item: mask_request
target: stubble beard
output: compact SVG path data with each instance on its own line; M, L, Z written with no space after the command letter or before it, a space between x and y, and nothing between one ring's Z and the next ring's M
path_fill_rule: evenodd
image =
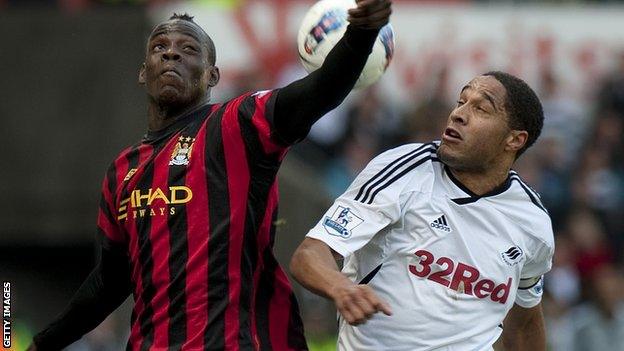
M460 157L456 156L444 151L447 146L443 144L437 149L437 156L444 164L452 169L459 171L466 172L480 172L484 170L483 164L477 160L470 157Z

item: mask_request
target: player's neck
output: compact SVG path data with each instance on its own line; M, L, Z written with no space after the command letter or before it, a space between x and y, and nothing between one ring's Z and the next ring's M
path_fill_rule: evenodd
M509 171L509 167L492 167L482 171L457 170L449 167L449 169L454 177L464 186L474 193L480 196L492 191L504 183L507 179Z
M185 116L203 106L210 100L210 96L207 95L183 106L178 106L167 104L160 104L155 101L150 101L148 104L148 130L153 131L158 131L166 128L176 122L180 118Z

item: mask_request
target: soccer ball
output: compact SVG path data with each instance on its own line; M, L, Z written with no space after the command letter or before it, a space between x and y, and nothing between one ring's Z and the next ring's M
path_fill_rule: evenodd
M355 0L321 0L311 7L304 18L299 31L297 40L299 55L304 68L310 73L319 68L334 45L341 39L347 28L348 9L356 7ZM394 51L394 33L391 25L387 24L380 31L372 51L354 88L359 89L366 87L376 82L386 70L392 59Z

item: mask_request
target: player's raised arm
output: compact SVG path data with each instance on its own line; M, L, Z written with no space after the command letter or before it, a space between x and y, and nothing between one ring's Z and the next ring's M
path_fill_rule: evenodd
M275 105L274 118L275 129L280 139L289 144L299 140L306 136L312 124L329 111L339 105L353 88L371 52L380 29L389 22L391 11L391 0L356 0L357 7L349 10L349 24L343 37L335 46L328 55L320 68L307 76L279 90Z

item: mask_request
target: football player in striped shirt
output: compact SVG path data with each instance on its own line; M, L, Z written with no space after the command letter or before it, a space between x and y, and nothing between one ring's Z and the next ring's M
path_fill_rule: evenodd
M75 295L67 309L50 325L35 337L31 350L60 350L96 326L132 293L134 302L127 350L307 350L297 305L289 281L272 253L278 199L276 174L289 146L305 137L313 123L343 100L355 84L377 37L378 30L390 20L391 4L386 0L358 0L356 8L349 10L349 27L319 70L281 89L244 94L225 103L211 103L210 90L220 80L213 40L187 15L177 15L155 26L148 39L145 58L138 81L145 86L148 99L148 132L141 141L121 152L110 166L103 183L98 222L101 251L101 261Z
M542 292L542 276L550 269L554 248L551 221L537 194L511 168L517 158L537 140L543 124L543 113L540 101L531 88L521 80L504 72L490 72L475 78L461 89L457 105L450 114L440 140L423 144L409 144L384 152L370 162L309 233L292 258L291 269L295 278L309 289L334 301L339 313L339 350L490 350L501 335L506 350L545 350L545 330L540 303ZM334 258L344 259L343 269L339 270Z

